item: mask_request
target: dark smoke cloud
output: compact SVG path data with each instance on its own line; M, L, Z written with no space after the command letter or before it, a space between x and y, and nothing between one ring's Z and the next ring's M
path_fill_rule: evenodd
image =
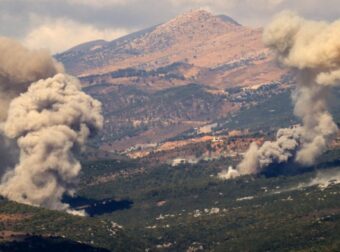
M4 174L6 172L15 166L15 164L19 161L19 157L18 159L20 153L15 141L11 140L0 134L0 176L1 178Z

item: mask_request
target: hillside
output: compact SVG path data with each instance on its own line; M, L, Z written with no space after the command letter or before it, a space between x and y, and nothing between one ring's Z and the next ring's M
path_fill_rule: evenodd
M65 65L67 71L79 76L87 92L98 99L103 103L105 119L104 130L95 142L95 146L100 146L107 151L123 151L133 147L158 144L164 140L178 136L184 132L216 122L241 108L251 106L274 94L282 93L292 82L293 76L275 65L271 54L262 43L262 30L243 26L228 16L216 16L204 10L194 10L178 16L166 22L109 42L101 40L93 41L74 47L55 57Z
M339 251L340 212L339 193L339 166L328 161L337 161L339 157L339 148L325 154L318 165L301 174L291 175L282 175L278 177L252 176L226 181L219 179L216 175L228 165L234 164L231 160L225 159L175 167L167 165L156 165L147 170L141 169L145 164L138 161L124 160L100 160L84 163L78 193L81 197L75 198L73 205L79 209L84 209L95 217L78 217L59 212L22 205L4 200L0 200L0 233L7 236L0 238L0 251L26 251L28 243L33 251L60 251L61 245L65 251L142 251ZM44 250L38 249L45 244L50 249ZM118 202L131 202L119 207ZM27 237L24 241L20 241L23 237ZM112 200L116 205L110 205Z
M169 66L174 63L184 63L188 66L180 69L185 79L209 85L224 87L238 85L246 86L270 82L277 79L283 73L271 62L272 56L262 43L262 30L245 27L226 16L216 16L204 10L195 10L180 15L169 21L110 42L96 41L77 46L55 57L62 62L70 73L83 77L113 72L124 69L152 70L161 67ZM128 77L128 81L106 76L105 80L116 84L122 81L132 84L134 79ZM178 81L173 80L174 84L184 84ZM172 83L168 81L168 86Z

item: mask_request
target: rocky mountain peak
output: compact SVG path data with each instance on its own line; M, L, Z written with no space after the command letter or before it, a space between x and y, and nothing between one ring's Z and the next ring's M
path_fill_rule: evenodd
M193 66L192 73L188 73L188 76L197 75L195 71L199 71L203 67L214 68L221 65L230 64L227 62L238 62L239 59L257 58L264 50L261 38L261 32L244 26L240 25L230 17L222 15L216 15L202 9L189 11L161 24L134 33L110 42L90 42L73 48L64 53L57 55L57 59L64 63L67 70L72 73L81 76L93 75L115 71L120 69L129 68L148 70L170 65L177 62L184 62Z
M225 17L227 16L217 16L205 10L201 9L195 9L197 10L192 10L184 13L172 19L165 23L158 26L156 30L161 30L165 32L172 30L189 28L190 29L206 29L206 27L210 25L219 27L224 26L225 29L227 25L228 26L234 26L238 23L232 20L230 17L228 21Z
M242 29L244 28L230 18L226 19L225 17L217 16L205 10L199 9L187 12L172 19L156 27L153 31L142 38L135 41L134 48L142 48L147 52L162 50L169 48L179 42L183 43L183 42L192 44L193 41L199 41L205 38L222 35Z
M168 25L179 25L184 24L190 22L203 22L207 20L208 19L214 18L214 15L211 13L205 10L201 9L197 9L195 10L191 10L175 17L167 22L165 23Z

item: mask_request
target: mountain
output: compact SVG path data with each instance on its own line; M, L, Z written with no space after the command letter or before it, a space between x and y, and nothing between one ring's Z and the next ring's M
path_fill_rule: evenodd
M110 42L100 41L94 41L77 46L55 57L62 62L70 73L83 77L114 72L123 69L136 69L149 71L161 67L165 67L177 62L187 67L178 69L185 79L209 85L225 87L239 85L246 86L270 82L277 79L282 73L272 62L272 56L262 43L262 30L249 28L241 25L229 17L223 15L217 16L203 10L195 10L182 14L167 22L126 36ZM127 80L120 80L106 76L105 81L116 84L123 81L129 84L133 83L134 77ZM183 80L165 80L158 76L161 82L166 82L166 87L176 84L183 84Z
M298 123L291 101L291 89L295 80L294 74L279 69L273 62L273 56L261 43L261 29L246 28L227 16L215 16L207 12L199 10L183 14L165 23L134 33L111 42L99 40L81 44L56 57L64 63L68 71L78 75L83 85L83 90L102 102L105 121L104 129L79 158L82 169L71 195L64 195L62 201L69 204L74 214L87 213L86 217L16 203L0 197L0 251L73 251L255 251L340 251L340 134L329 144L329 148L313 166L303 167L293 162L293 156L286 163L272 164L260 173L226 180L226 167L237 167L251 143L262 145L264 141L274 139L278 127L287 127ZM340 88L332 90L330 109L336 121L340 126Z
M91 41L74 47L55 57L64 64L67 71L79 77L85 87L85 91L102 101L106 120L103 133L96 143L106 149L121 151L136 145L156 144L201 126L213 123L246 106L252 105L272 94L281 92L291 80L291 76L273 63L273 54L262 44L262 30L243 26L228 16L221 15L217 16L203 10L193 10L178 16L164 23L128 35L110 42L101 40Z

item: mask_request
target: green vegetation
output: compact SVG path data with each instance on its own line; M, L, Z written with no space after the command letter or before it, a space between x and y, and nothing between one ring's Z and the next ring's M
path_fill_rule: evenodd
M303 182L308 182L315 176L315 172L306 173L296 176L285 176L270 178L260 177L256 178L248 177L230 181L221 181L209 175L215 175L222 164L215 160L215 164L203 162L196 165L184 165L177 167L161 166L136 177L126 178L119 178L114 181L85 188L81 191L82 195L96 198L117 197L127 197L134 202L133 207L127 210L113 212L101 217L107 220L114 220L130 230L134 230L135 236L144 237L151 248L156 244L171 245L168 251L184 251L191 246L203 246L206 250L229 251L280 251L295 250L295 251L328 249L333 252L340 247L337 238L340 231L339 191L340 186L335 185L321 191L317 186L296 190L290 190ZM224 165L229 161L223 160Z
M248 128L255 131L263 130L264 131L280 127L286 127L300 122L293 114L293 105L291 99L291 90L284 91L285 92L271 96L264 100L259 102L258 104L249 108L244 108L231 116L223 120L221 120L217 129L243 129ZM330 110L337 122L340 122L340 89L338 88L333 91L330 97L329 102Z
M27 234L47 236L64 237L68 239L83 243L105 248L112 250L127 251L131 251L131 249L138 250L143 247L137 240L132 238L125 230L117 229L113 228L112 222L108 220L101 220L94 218L87 218L74 216L69 214L57 211L52 211L45 209L33 207L2 200L0 204L0 215L5 214L20 214L21 216L18 221L5 221L1 223L0 230L9 230L21 233ZM115 230L115 234L111 232Z
M265 130L270 128L285 127L289 126L298 122L296 117L294 117L293 112L293 107L291 103L290 93L291 92L287 91L270 97L264 101L255 106L248 108L241 109L241 110L228 118L226 122L222 122L219 126L219 128L240 129L248 128L256 131L259 130Z
M109 252L109 250L101 248L97 248L89 245L58 237L30 236L18 241L16 241L5 243L0 243L0 251L3 252L38 252L36 251L42 252L46 251L51 252L61 252L59 251L66 252Z
M156 76L168 80L174 79L185 80L185 78L181 72L180 71L181 68L185 68L190 67L190 65L183 62L176 62L169 65L152 70L148 71L143 69L130 68L120 69L116 71L107 74L93 75L85 77L82 77L81 80L90 83L94 83L96 79L100 78L100 77L121 78L135 77L142 78L154 77Z
M130 199L133 203L131 208L123 209L95 217L78 217L59 212L36 208L5 201L0 202L0 214L17 213L27 215L27 218L14 222L6 222L2 224L1 229L40 235L59 236L115 251L136 251L149 248L156 252L162 248L165 251L186 251L189 247L199 249L219 251L336 251L340 249L338 238L340 230L340 185L334 185L322 190L317 186L296 188L301 184L310 182L316 175L318 171L313 171L294 176L283 176L268 178L263 176L243 178L227 181L217 179L216 174L223 168L232 163L231 160L219 160L208 162L201 162L195 165L182 165L175 167L164 165L149 168L138 174L132 172L147 164L128 160L104 160L84 164L81 187L78 194L91 199ZM340 151L333 151L324 155L318 166L324 172L340 170L328 165L338 159ZM100 182L96 179L118 173L118 175L105 182ZM123 226L113 234L110 230L113 222Z
M165 126L174 125L180 122L188 120L196 121L213 120L219 117L223 107L226 103L225 96L212 94L203 85L192 83L187 85L175 87L153 93L147 93L139 88L134 86L116 86L106 93L99 95L95 93L99 90L96 86L86 88L86 91L102 102L103 106L104 116L108 120L100 134L93 142L97 144L104 142L110 143L124 138L136 136L148 130L155 128L162 128ZM101 88L106 88L105 84L102 84Z
M127 198L133 201L133 205L131 209L117 211L99 217L107 221L114 221L121 224L128 230L133 230L134 237L142 237L149 248L158 245L171 246L166 250L173 251L184 251L190 247L201 247L208 250L213 249L219 251L283 251L290 250L301 251L313 249L317 251L324 248L334 252L340 245L336 240L340 230L339 192L340 186L335 185L321 191L317 186L296 190L290 190L303 182L308 182L315 176L316 172L310 172L295 176L283 176L270 178L260 177L245 177L237 180L225 181L218 180L215 176L221 168L233 163L229 160L218 160L211 162L201 162L196 165L183 165L176 167L164 165L150 169L137 176L126 177L122 176L108 182L90 186L83 187L79 194L91 198L99 199L112 198ZM134 162L128 161L115 162L107 160L86 166L84 174L94 169L90 177L93 182L98 174L109 174L114 171L127 170L132 170L138 165ZM325 154L317 166L323 169L329 163L337 161L340 151L332 151Z

